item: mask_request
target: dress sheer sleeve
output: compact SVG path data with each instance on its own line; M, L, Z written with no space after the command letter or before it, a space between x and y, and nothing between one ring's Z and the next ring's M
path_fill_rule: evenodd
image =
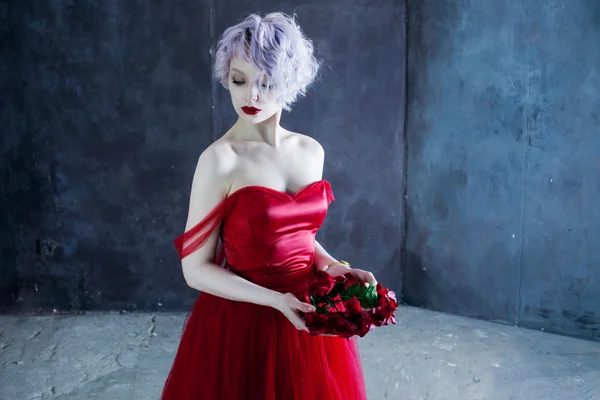
M328 204L330 204L335 198L333 192L333 191L329 182L327 182L325 186L326 186L326 191Z
M208 239L215 229L222 221L225 215L226 198L224 198L197 224L175 239L174 243L181 260L199 249ZM223 260L223 249L219 239L215 254L215 262L220 265Z

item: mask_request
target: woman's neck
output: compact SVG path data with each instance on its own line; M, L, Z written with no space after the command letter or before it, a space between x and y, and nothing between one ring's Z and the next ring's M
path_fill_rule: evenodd
M266 120L259 123L249 123L241 118L238 119L231 129L233 135L237 140L254 141L262 141L274 147L278 147L284 135L285 129L280 126L281 111L279 111Z

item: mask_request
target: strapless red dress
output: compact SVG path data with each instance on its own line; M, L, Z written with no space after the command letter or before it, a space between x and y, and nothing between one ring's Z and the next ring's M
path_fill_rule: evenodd
M185 321L179 347L162 393L162 400L240 400L244 399L267 400L361 400L367 399L363 373L356 340L312 335L295 328L280 311L269 307L229 300L201 292ZM219 244L216 256L217 263L254 283L281 292L301 293L315 273L313 263L315 235L325 219L328 207L334 197L329 181L321 180L310 184L291 194L260 186L248 186L238 190L219 203L204 220L174 241L182 258L197 249L222 220Z

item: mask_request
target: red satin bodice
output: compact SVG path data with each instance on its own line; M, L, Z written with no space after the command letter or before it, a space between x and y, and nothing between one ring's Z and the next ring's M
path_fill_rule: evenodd
M329 181L319 180L303 187L292 194L261 186L247 186L237 190L218 204L206 218L174 241L182 259L193 252L204 243L218 222L222 219L221 236L222 247L218 246L215 258L220 265L225 257L228 269L259 285L280 291L293 291L298 289L312 277L315 235L326 217L328 205L335 199Z

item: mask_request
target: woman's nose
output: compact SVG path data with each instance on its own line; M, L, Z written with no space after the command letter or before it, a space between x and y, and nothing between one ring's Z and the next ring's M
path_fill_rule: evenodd
M249 85L249 89L247 95L248 100L257 101L258 101L259 93L259 91L257 85Z

